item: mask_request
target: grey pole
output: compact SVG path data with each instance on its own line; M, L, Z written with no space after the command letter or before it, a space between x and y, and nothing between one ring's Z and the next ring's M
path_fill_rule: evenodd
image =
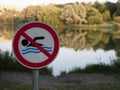
M39 90L39 70L38 69L34 69L33 72L33 85L32 83L33 87L33 90Z

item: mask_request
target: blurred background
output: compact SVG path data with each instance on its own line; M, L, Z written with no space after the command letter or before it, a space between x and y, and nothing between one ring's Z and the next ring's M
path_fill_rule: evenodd
M75 1L69 0L59 1L55 0L49 1L43 0L45 1L39 0L12 0L10 3L9 0L0 0L0 71L17 71L17 69L21 70L22 71L27 71L26 68L25 68L20 65L19 64L14 57L12 50L12 42L15 32L22 26L26 23L29 22L34 21L38 21L43 22L51 26L55 29L59 36L60 42L60 49L58 55L54 61L50 64L47 67L44 71L41 71L42 73L46 73L48 72L53 75L56 76L60 75L61 73L64 74L71 72L109 72L120 73L120 69L119 71L120 65L120 0L107 0L109 1L104 0L104 1L100 0L94 1L88 0L84 1L80 0L73 0ZM8 64L8 66L5 65ZM47 72L45 72L46 69ZM99 67L101 68L96 68Z

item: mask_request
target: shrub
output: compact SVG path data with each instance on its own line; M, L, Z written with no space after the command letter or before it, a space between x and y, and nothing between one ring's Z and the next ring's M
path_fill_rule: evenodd
M73 68L70 72L69 70L69 73L82 73L83 71L84 70L78 67Z
M20 64L12 55L12 53L11 55L8 51L4 52L3 53L0 49L0 71L14 71L27 72L31 72L31 69L29 69ZM43 68L39 70L41 75L42 74L52 75L52 68L44 67L46 68Z
M113 61L111 66L112 68L112 72L120 73L120 58L116 58L118 59Z
M83 69L79 68L74 68L70 71L68 72L71 73L111 73L112 71L111 66L110 65L106 65L101 63L102 64L96 64L88 65L84 68Z
M82 69L78 67L79 68L76 67L74 68L70 71L67 73L107 73L105 74L110 73L115 73L120 74L120 58L116 58L118 59L112 61L111 65L107 65L102 63L98 64L94 64L88 65L84 68Z
M89 73L107 73L111 72L111 67L109 65L101 64L95 64L91 65L88 65L84 70L84 72Z
M103 19L101 17L95 16L91 16L89 17L88 18L88 23L91 24L102 24L103 23Z
M67 74L67 72L66 71L62 71L60 74L60 76L63 76Z
M104 21L109 20L111 18L110 13L110 11L108 10L103 13L103 17Z

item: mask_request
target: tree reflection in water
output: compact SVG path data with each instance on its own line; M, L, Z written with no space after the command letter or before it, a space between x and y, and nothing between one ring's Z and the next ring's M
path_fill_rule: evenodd
M86 30L76 29L72 29L70 30L66 30L66 32L61 34L60 36L61 46L63 46L68 48L72 48L77 51L80 50L93 48L95 50L99 49L108 50L116 50L114 51L119 52L120 50L120 30L115 31L113 30L114 31L104 30Z
M85 36L87 33L88 32L84 32L80 30L67 30L65 33L60 36L61 47L62 46L66 46L64 47L72 48L76 50L80 50L85 48L86 40Z
M49 65L53 67L53 73L57 75L58 74L63 70L67 71L75 67L81 67L87 64L98 63L102 63L100 62L107 63L107 64L111 62L111 59L115 59L116 57L120 57L120 30L115 31L103 30L88 30L75 29L71 29L67 30L60 30L62 31L56 30L60 32L59 34L61 49L60 47L60 51L55 61ZM0 28L0 48L1 49L10 48L11 42L9 44L8 41L9 40L11 41L15 33L15 32L14 28L10 27L3 27L5 28ZM7 43L1 43L2 42L4 42L7 41ZM11 47L10 51L12 49ZM116 53L116 56L115 55Z

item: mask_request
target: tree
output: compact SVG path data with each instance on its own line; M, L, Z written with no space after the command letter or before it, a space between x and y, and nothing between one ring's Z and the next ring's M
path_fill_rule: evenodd
M88 23L91 24L102 24L103 23L103 19L101 17L95 16L90 16L88 19Z
M16 18L17 16L18 18L19 12L13 9L6 9L5 11L1 13L0 18L0 22L7 24L9 23L10 24L14 24L16 22L14 22Z
M111 11L107 10L103 13L103 20L105 21L110 19L111 18L110 13L110 12Z
M98 9L101 5L101 3L97 1L95 1L93 5L93 7L97 8Z
M61 9L56 7L57 6L45 6L41 8L42 9L38 11L38 17L37 15L38 19L38 20L51 25L56 28L57 27L62 25L62 22L59 17Z
M117 9L115 13L114 12L114 16L120 16L120 0L118 0L116 4Z
M76 3L72 4L66 5L65 6L61 12L60 17L64 23L69 24L83 24L81 23L86 22L85 17L86 19L86 8L80 3Z
M92 7L88 9L87 12L87 17L91 16L95 16L102 17L101 13L96 9Z
M102 17L102 15L99 11L99 10L90 5L86 4L85 6L87 14L86 12L87 16L87 18L91 16L95 16Z
M107 2L105 4L107 8L110 12L111 17L113 18L113 16L117 9L117 7L115 3Z
M75 18L74 8L73 10L72 5L66 5L62 11L61 12L60 18L64 21L63 22L67 23L67 24L75 22L73 20L74 16Z
M87 19L89 24L99 24L103 22L102 15L98 10L90 5L85 5L87 12Z
M102 13L106 11L107 9L106 5L104 4L99 3L101 2L95 1L93 7L94 7L99 10L100 13Z
M28 6L26 9L25 7L21 13L22 13L22 18L24 21L28 21L35 20L37 17L38 12L41 8L41 6Z

